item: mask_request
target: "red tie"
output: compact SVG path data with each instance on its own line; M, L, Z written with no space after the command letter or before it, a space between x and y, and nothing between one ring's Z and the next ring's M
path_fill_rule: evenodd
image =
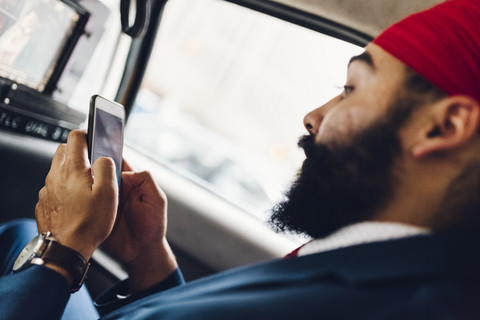
M306 244L302 245L291 252L284 257L284 259L295 258L293 257L298 257L298 254L299 250Z

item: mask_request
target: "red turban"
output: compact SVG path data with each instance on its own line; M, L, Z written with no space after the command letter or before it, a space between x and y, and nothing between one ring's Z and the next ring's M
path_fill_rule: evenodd
M450 95L467 95L480 101L480 0L448 0L430 9L410 16L388 28L373 41L377 45L410 67L431 82Z

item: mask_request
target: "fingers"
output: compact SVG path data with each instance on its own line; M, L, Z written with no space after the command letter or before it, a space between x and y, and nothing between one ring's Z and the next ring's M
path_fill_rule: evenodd
M74 130L69 133L65 154L66 152L66 161L68 165L74 168L86 168L89 166L88 155L86 140L86 132L83 130Z
M37 203L35 207L35 217L37 221L37 227L40 234L42 230L42 223L44 218L42 214L43 214L42 207L42 202L45 201L45 200L47 196L47 192L46 187L44 187L39 191L38 196L39 201Z
M128 162L124 159L123 158L122 172L129 172L134 171L133 169Z
M52 159L51 167L57 167L61 165L65 162L66 148L66 144L62 144L60 145L59 145Z
M47 185L48 182L59 178L64 179L63 174L68 174L74 172L79 169L88 169L88 159L86 151L86 146L85 131L75 130L70 132L67 144L61 144L57 149L52 159L51 167L45 181ZM67 171L63 171L62 168L67 168ZM84 170L82 172L84 175Z

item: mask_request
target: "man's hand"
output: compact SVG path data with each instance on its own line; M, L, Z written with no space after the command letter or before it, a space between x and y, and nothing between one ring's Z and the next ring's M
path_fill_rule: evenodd
M121 200L116 223L111 234L102 246L108 252L125 265L130 277L130 287L133 292L141 291L163 280L177 268L176 260L165 238L167 223L167 202L165 194L157 186L149 172L133 172L129 165L124 161L123 166Z
M84 131L75 130L69 134L68 142L59 146L53 158L50 171L47 176L44 187L39 191L39 201L36 207L36 218L39 233L49 231L57 238L60 243L77 251L88 261L95 249L102 243L112 230L116 215L118 199L118 190L115 173L115 165L112 159L106 158L100 158L90 168L86 143L86 135Z

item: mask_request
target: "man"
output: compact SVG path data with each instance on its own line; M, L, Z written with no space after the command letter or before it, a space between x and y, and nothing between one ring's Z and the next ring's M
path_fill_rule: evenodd
M422 13L408 18L388 29L366 47L365 53L350 60L344 93L305 116L305 126L310 134L300 141L307 158L285 201L274 208L271 221L278 229L307 233L316 239L297 250L291 258L240 268L184 285L166 238L166 199L147 172L133 173L126 164L118 214L114 163L109 159L98 159L90 169L86 155L85 134L79 131L72 132L66 145L61 145L55 155L36 209L38 233L51 232L61 246L70 248L80 261L88 260L100 244L126 266L130 278L109 291L97 302L104 319L369 319L475 319L480 317L480 252L478 248L480 221L480 56L480 0L451 0ZM27 314L42 318L59 317L68 299L70 287L78 288L81 272L53 256L41 266L27 266L17 273L0 278L1 308L11 317ZM51 287L42 299L35 296L47 286ZM28 301L35 306L27 310Z

